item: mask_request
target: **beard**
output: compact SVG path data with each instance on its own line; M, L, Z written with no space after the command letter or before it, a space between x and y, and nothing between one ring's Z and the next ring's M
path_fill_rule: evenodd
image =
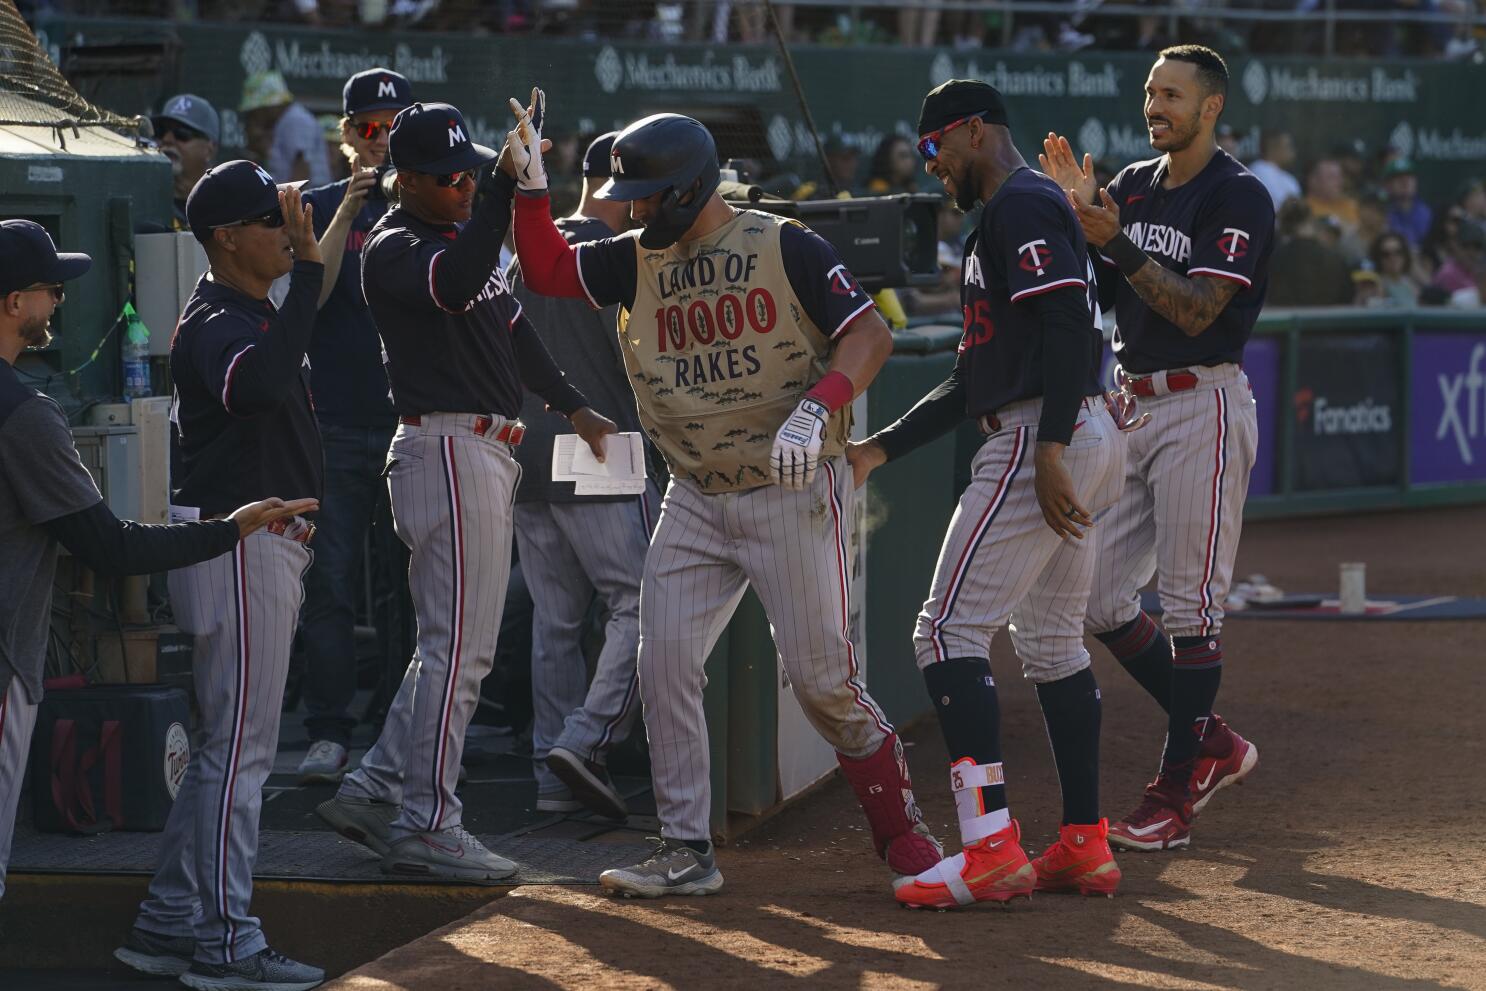
M1168 124L1170 129L1163 139L1165 143L1164 149L1157 145L1155 139L1150 142L1152 147L1167 153L1180 152L1189 147L1197 137L1200 132L1200 118L1194 118L1184 127L1179 127L1167 118Z
M975 188L971 167L967 164L958 176L954 176L955 191L954 202L956 207L963 213L968 213L973 210L979 199L978 192Z
M49 318L35 318L23 322L18 331L25 348L40 349L47 347L53 339L49 331Z

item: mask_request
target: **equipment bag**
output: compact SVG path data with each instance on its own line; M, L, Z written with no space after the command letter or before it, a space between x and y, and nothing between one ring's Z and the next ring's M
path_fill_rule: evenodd
M161 831L189 763L189 704L183 689L161 685L103 685L49 691L40 705L30 753L34 823L38 831L92 834L112 830Z

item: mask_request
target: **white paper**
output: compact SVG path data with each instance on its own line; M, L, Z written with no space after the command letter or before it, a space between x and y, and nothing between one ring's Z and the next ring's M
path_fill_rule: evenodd
M574 481L576 495L602 495L637 494L644 491L646 483L643 443L638 432L613 434L604 438L605 462L601 463L596 460L587 444L574 434L557 435L554 442L552 468L552 481Z

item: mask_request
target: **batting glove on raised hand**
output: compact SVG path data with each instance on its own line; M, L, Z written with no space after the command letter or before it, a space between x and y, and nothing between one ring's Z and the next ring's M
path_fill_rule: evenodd
M542 142L541 131L545 115L545 94L538 88L533 88L530 107L522 107L516 99L510 98L509 104L517 119L516 127L508 132L506 144L519 189L531 191L543 191L548 188L548 182L542 159Z
M831 413L824 404L812 398L803 398L776 434L770 460L773 481L786 488L803 489L813 481L823 443L825 427Z

